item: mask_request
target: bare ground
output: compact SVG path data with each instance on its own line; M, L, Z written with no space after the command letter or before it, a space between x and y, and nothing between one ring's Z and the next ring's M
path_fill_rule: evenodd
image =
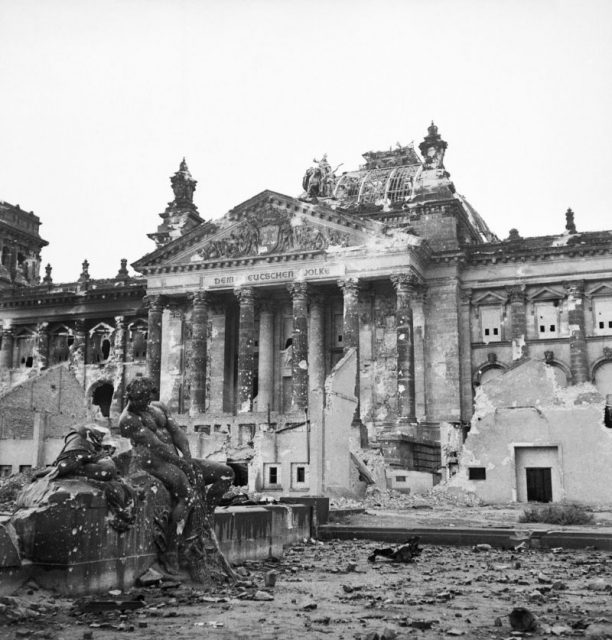
M124 637L141 639L158 638L177 640L191 638L258 639L375 638L451 638L500 639L516 637L507 617L514 607L527 607L538 620L539 630L523 635L534 638L571 637L612 638L612 554L598 551L539 550L511 551L425 546L421 555L411 564L394 564L381 559L372 564L366 559L374 548L385 545L362 541L334 541L326 543L308 543L289 550L280 562L250 563L241 568L242 582L236 587L224 587L213 592L190 585L142 588L111 597L118 600L142 600L144 607L134 612L81 613L73 601L27 587L15 595L24 601L47 604L52 610L35 619L0 625L0 637L10 640L22 637L34 638L115 640ZM265 593L264 575L271 570L278 572L276 586L267 590L269 601L254 600L256 592ZM112 598L105 594L94 599Z

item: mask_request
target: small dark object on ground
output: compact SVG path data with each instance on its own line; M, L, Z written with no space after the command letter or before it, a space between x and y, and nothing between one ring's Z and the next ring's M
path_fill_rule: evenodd
M420 536L413 536L406 542L395 549L390 547L381 549L375 549L372 554L368 557L368 562L375 562L377 556L389 558L391 561L396 562L408 563L413 561L415 557L420 555L422 550L419 546Z
M525 509L523 513L519 518L519 522L541 522L559 525L589 524L593 522L594 516L585 507L575 504L552 504L541 507L534 507Z
M537 627L537 622L535 617L527 608L520 607L512 610L512 611L509 615L510 624L513 630L518 631L534 631Z
M78 606L81 611L89 613L95 613L107 611L118 610L122 611L140 609L145 607L146 603L142 600L136 599L138 600L87 600L79 602Z

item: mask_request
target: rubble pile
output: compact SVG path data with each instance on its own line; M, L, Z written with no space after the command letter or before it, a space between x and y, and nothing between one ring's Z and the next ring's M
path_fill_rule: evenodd
M477 507L484 503L474 493L458 487L453 487L441 484L424 493L418 494L405 493L389 489L381 489L375 486L368 487L366 494L362 500L339 497L331 498L330 507L336 509L355 509L359 508L372 509L395 510L458 507Z
M14 508L17 495L21 490L25 486L31 482L34 473L31 469L26 471L17 473L0 479L0 511L10 512Z
M368 561L381 544L360 540L321 542L308 540L287 550L285 557L261 562L247 562L234 568L239 578L235 585L196 585L183 583L150 571L141 585L125 592L116 590L74 601L64 600L36 606L20 593L6 602L5 610L18 611L21 618L0 619L0 636L11 640L22 637L102 640L126 637L145 640L155 637L205 637L266 639L284 637L302 640L323 637L357 640L458 637L482 640L528 637L612 637L612 617L609 604L612 591L612 554L603 551L551 549L498 550L482 544L477 548L425 546L407 563L386 554L382 560ZM391 550L398 553L406 544Z

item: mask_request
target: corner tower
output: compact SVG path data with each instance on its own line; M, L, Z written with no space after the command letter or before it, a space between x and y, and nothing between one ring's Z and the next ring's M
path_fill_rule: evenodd
M157 247L163 246L172 240L181 236L203 222L193 201L193 196L197 182L192 176L184 157L180 164L179 169L170 179L174 196L174 200L170 202L164 212L159 214L163 221L158 227L156 232L146 235L155 241Z

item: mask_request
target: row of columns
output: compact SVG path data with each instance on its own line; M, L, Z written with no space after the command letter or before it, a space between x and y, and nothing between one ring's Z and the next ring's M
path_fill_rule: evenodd
M294 282L287 286L292 298L293 329L292 336L292 384L291 407L294 411L307 410L309 391L323 386L325 377L324 346L324 308L322 299L316 295L309 295L306 282ZM409 273L390 276L396 292L397 333L398 411L400 423L416 423L416 401L414 367L414 347L412 301L420 285L416 275ZM256 296L253 287L239 287L235 291L239 304L237 388L237 413L253 412L253 382L255 362L255 314ZM208 303L206 291L199 291L192 295L192 342L191 359L186 369L187 382L191 391L191 413L205 412L206 404L206 382ZM259 346L257 411L265 411L272 403L274 392L274 310L268 302L259 302ZM163 305L160 295L148 298L147 374L159 388L161 368L162 322ZM343 338L344 352L355 347L359 358L359 281L353 278L341 280L338 284L343 294ZM353 420L353 424L361 424L359 400L359 369L358 365L355 394L358 400Z
M50 338L48 322L42 322L37 325L36 343L37 351L37 366L41 369L47 368L50 364ZM10 369L14 366L13 355L15 343L14 330L12 326L4 326L1 332L2 338L2 343L0 347L0 369ZM127 357L131 357L126 351L126 329L124 316L115 316L115 329L114 352L116 361L125 362ZM86 346L86 329L85 320L78 319L74 322L73 335L73 352L80 351L83 357Z

